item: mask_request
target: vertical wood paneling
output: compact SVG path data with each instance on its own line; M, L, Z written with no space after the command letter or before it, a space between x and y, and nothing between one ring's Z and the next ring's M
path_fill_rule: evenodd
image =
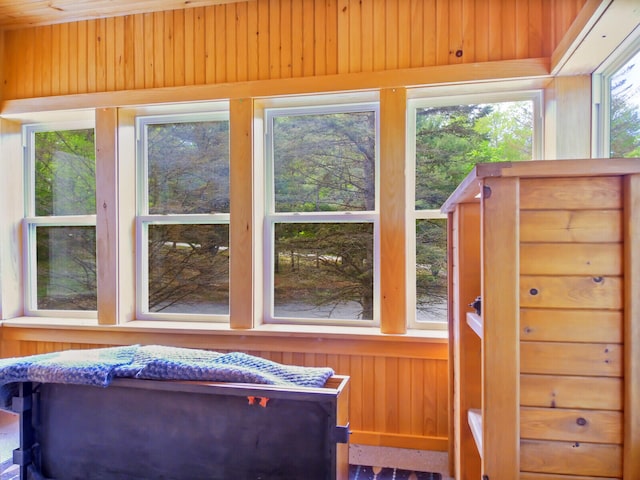
M241 60L238 55L237 50L236 27L237 29L235 18L235 5L231 4L226 5L222 5L225 13L223 18L224 22L225 33L223 46L225 51L225 82L234 82L238 81L237 72L237 66Z
M270 33L269 10L269 5L268 1L262 0L258 0L258 30L257 41L258 49L257 53L258 63L258 79L268 79L270 75Z
M187 85L186 78L186 64L189 57L192 57L191 42L189 49L186 49L185 38L186 33L185 24L185 10L175 10L173 18L173 27L172 25L174 46L173 57L173 83L178 86ZM194 32L190 25L189 32Z
M310 0L256 0L228 4L125 16L9 31L4 33L5 47L4 63L5 79L4 95L7 99L145 88L194 85L370 71L545 56L550 55L558 39L578 13L585 1L529 0L508 3L501 0Z
M410 2L406 1L399 2L398 19L398 67L402 69L411 67L411 31L410 27L411 23L411 15Z
M204 7L199 7L194 9L194 36L193 40L194 62L194 84L199 85L206 83L206 48L205 41L206 37L205 30L205 11Z
M234 20L236 27L235 31L237 51L236 52L237 62L236 71L237 81L246 81L249 79L248 72L248 30L247 3L239 3L235 5Z

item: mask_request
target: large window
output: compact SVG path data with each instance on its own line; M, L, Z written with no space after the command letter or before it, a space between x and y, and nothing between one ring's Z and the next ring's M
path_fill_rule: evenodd
M378 319L378 255L377 174L377 158L378 106L373 104L266 110L267 145L265 243L265 261L266 283L265 320L318 322L370 324Z
M485 96L480 102L478 97L466 97L432 100L415 100L410 102L410 130L413 134L409 150L411 179L415 182L409 189L409 208L413 209L411 226L416 229L409 237L410 284L414 286L409 293L411 300L409 304L415 306L410 324L417 327L445 328L447 320L447 233L446 218L439 212L442 205L476 163L485 162L530 160L538 155L539 143L534 141L534 125L539 102L539 95L533 93L520 96Z
M25 249L27 253L25 309L30 315L94 316L97 309L96 268L96 178L94 129L85 125L65 125L61 128L37 125L24 128L25 148L26 207L24 227Z
M594 76L594 84L598 90L594 92L594 97L601 99L600 106L599 131L599 135L593 136L600 139L600 144L596 146L596 156L601 156L614 158L629 157L640 157L640 42L636 42L631 47L623 49L621 53L614 56L603 70Z
M138 118L139 157L138 238L138 318L229 320L229 222L230 218L229 131L228 112L218 112L199 116L143 117Z

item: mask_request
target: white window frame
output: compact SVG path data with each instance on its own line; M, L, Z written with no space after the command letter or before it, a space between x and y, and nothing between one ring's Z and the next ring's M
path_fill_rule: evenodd
M95 122L88 120L66 121L52 121L40 123L30 123L22 126L22 132L24 163L24 177L25 209L23 221L23 250L24 254L23 271L25 280L24 299L24 312L26 316L43 317L97 319L97 310L58 310L38 309L37 302L36 228L40 226L50 227L92 226L96 229L96 214L88 215L35 216L35 134L41 132L93 129L95 142Z
M443 219L447 220L447 215L436 209L415 210L416 168L416 113L419 108L464 105L490 104L503 102L532 101L534 118L532 150L532 159L541 159L543 151L543 90L505 91L489 91L466 94L455 94L455 87L449 87L453 95L443 97L444 89L438 89L438 96L411 96L407 102L406 187L407 232L406 236L407 286L407 326L412 329L443 330L448 328L446 315L441 322L425 322L417 320L416 303L416 236L415 225L418 220Z
M301 324L331 326L349 326L372 327L380 325L380 251L379 176L380 150L379 146L380 128L380 110L378 101L335 103L327 103L327 97L319 96L315 98L309 98L289 100L284 106L277 105L268 105L264 110L265 139L264 198L263 274L264 279L263 320L264 324ZM279 116L366 112L375 112L376 121L375 144L375 209L371 211L323 212L275 212L274 201L273 150L273 118ZM275 223L371 223L373 227L374 265L373 285L374 305L373 320L358 319L320 318L322 319L278 317L274 316L274 271L273 267ZM333 100L341 98L337 95Z
M611 99L611 79L630 59L640 52L640 25L612 53L592 74L592 158L609 158L611 150L610 137L610 123L611 117L610 113Z
M135 242L137 254L136 259L136 318L142 320L155 320L230 323L230 314L202 314L149 312L148 299L148 225L204 224L211 225L230 225L230 213L196 214L148 214L148 163L147 159L148 147L145 127L149 125L175 123L190 123L214 121L229 121L228 104L213 105L212 110L206 112L141 115L136 117L136 185L137 193L136 238Z

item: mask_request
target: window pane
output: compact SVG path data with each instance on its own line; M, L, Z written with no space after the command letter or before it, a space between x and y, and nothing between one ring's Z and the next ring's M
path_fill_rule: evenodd
M486 162L531 160L533 139L533 101L519 101L488 104L418 108L416 118L416 210L427 209L439 209L444 202L477 162Z
M148 299L150 312L207 314L229 314L229 226L217 225L149 225L148 230L149 238Z
M40 226L36 228L37 272L37 308L51 310L97 310L96 271L96 244L95 227L91 226L83 227L44 227Z
M640 51L621 68L616 73L611 79L610 156L615 158L624 157L640 157Z
M442 219L416 220L416 318L418 322L447 322L447 241L446 220Z
M278 116L273 120L273 141L275 212L346 211L375 211L375 140L376 130L375 111L342 113Z
M148 155L148 208L150 214L205 214L229 212L229 126L228 121L156 124L147 125Z
M373 298L373 223L280 223L275 225L274 291L274 317L312 318L361 319L368 320L373 319L374 302Z
M40 132L35 132L35 216L72 215L96 214L95 201L95 154L94 129Z

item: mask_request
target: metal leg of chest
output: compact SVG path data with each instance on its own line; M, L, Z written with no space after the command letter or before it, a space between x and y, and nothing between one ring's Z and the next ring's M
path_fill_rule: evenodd
M31 382L24 382L19 384L18 396L13 397L12 402L12 410L19 414L19 428L20 440L19 447L13 451L13 463L20 466L20 480L27 480L28 467L33 462L33 449L34 439L32 423L33 409L33 401L32 396L33 390Z

